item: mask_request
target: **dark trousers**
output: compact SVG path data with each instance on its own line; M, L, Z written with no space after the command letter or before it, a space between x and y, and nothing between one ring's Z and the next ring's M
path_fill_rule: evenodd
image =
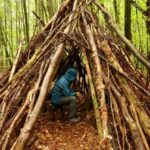
M77 106L76 97L74 96L68 96L70 97L65 97L60 100L60 105L69 105L69 119L76 117L77 117Z

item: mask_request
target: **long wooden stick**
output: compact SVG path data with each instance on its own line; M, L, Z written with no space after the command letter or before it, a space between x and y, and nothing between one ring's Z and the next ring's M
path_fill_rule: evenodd
M41 71L45 70L42 68L44 68L44 64L47 64L44 62L42 62L39 73L39 75L38 79L35 84L33 90L32 88L33 92L32 97L29 103L29 107L28 112L26 119L25 123L26 122L27 122L32 111L34 107L36 99L36 96L40 86L40 84L43 78L43 72Z
M138 112L137 114L139 115L139 119L142 123L142 126L145 131L145 132L150 138L150 131L148 123L149 125L150 123L150 119L142 106L139 101L137 97L134 93L133 91L128 84L127 80L126 79L121 77L117 74L114 75L117 76L118 80L119 80L120 84L123 88L124 93L126 94L127 98L130 102L132 104L136 107ZM109 46L110 45L104 45L106 46L105 49L103 44L99 44L99 46L106 56L110 63L112 63L115 67L116 68L121 72L123 72L123 70L118 61L116 57L112 52ZM142 117L143 116L145 117Z
M145 135L146 133L149 138L150 136L150 118L146 111L145 110L137 96L135 95L133 91L128 84L126 80L127 79L121 78L120 77L116 75L117 78L120 84L121 85L124 92L127 98L127 99L132 106L133 104L135 108L141 124L142 129L145 131Z
M16 58L13 64L12 68L8 82L9 81L12 79L12 78L15 72L17 65L18 60L21 52L22 46L22 41L19 46L19 47Z
M98 100L101 105L101 115L103 130L104 135L102 136L108 136L108 132L107 119L108 116L107 111L106 102L105 100L104 87L105 89L102 77L103 76L102 74L102 70L99 57L98 58L98 53L94 38L90 28L89 24L87 24L87 22L86 17L84 13L82 13L82 17L85 27L89 41L89 43L91 47L91 60L93 64L93 71L94 69L93 73L95 76L95 86L98 98Z
M92 79L91 71L90 69L88 60L85 50L83 50L83 52L85 60L86 72L87 72L88 80L90 88L91 96L92 96L92 100L94 108L96 121L98 132L98 134L101 140L103 137L103 131L100 115L100 110L98 104L95 90Z
M133 113L132 111L132 113L134 116L135 121L140 134L143 142L145 146L146 150L149 150L149 146L143 131L140 124L136 111L134 105L131 105Z

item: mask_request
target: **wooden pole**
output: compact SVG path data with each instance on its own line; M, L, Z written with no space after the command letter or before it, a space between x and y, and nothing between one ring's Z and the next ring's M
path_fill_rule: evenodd
M95 113L96 122L98 131L98 134L100 138L101 141L103 137L103 131L100 115L100 106L99 108L96 95L95 88L93 82L90 68L87 56L85 50L83 50L83 54L85 61L86 70L88 78L89 86L90 86L90 90L92 98L93 105Z
M12 78L15 72L17 65L18 60L21 52L22 46L22 42L21 42L18 50L16 58L13 64L12 68L8 82L9 81L12 79Z
M86 31L88 38L91 49L91 56L90 58L92 62L93 66L92 65L93 69L93 75L95 76L94 80L95 78L95 87L97 95L98 101L100 103L101 111L101 117L103 129L103 137L108 136L108 132L107 119L108 117L106 104L105 99L105 95L104 90L105 86L104 85L102 77L103 78L102 70L99 57L98 54L97 48L95 43L93 35L90 28L89 24L87 24L87 22L86 17L84 13L82 13L82 17Z

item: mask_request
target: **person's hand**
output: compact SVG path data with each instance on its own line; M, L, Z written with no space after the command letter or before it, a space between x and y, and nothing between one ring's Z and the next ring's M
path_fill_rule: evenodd
M83 96L80 92L76 92L76 94L77 98L81 100L82 98L83 100Z

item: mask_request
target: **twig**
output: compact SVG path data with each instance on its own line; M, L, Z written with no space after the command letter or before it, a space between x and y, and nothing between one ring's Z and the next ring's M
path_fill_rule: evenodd
M76 42L78 44L88 50L90 49L79 41L75 39L74 39L68 35L62 32L60 32L60 33L69 39Z
M45 24L43 20L41 20L41 19L33 10L32 12L40 22L44 27L45 25Z

